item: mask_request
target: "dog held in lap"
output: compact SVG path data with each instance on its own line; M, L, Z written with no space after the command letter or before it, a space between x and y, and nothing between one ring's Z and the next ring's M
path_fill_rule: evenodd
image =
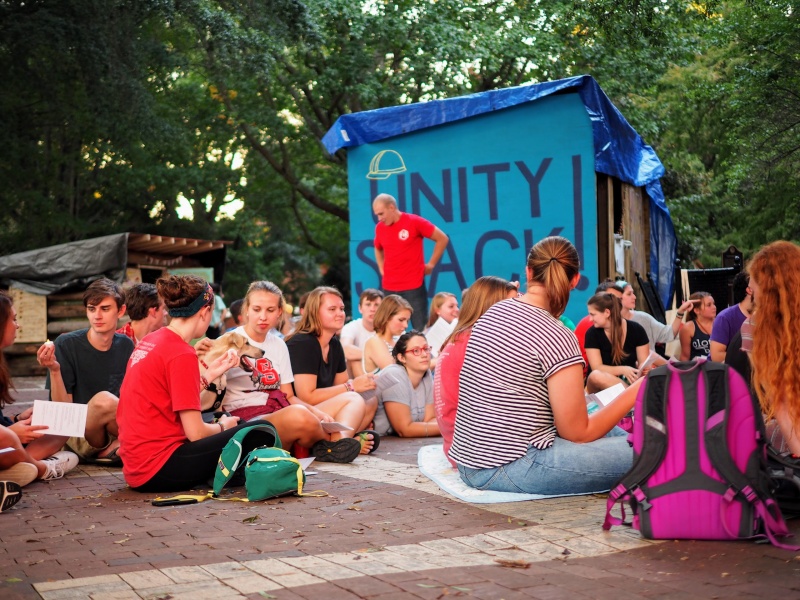
M245 337L235 332L229 332L212 341L209 349L198 360L202 371L210 364L225 353L234 352L239 358L241 368L246 371L252 371L252 364L247 358L257 359L263 357L264 351L248 343ZM201 394L201 408L203 412L217 410L221 403L227 386L226 377L224 373L216 379L210 382L207 390Z

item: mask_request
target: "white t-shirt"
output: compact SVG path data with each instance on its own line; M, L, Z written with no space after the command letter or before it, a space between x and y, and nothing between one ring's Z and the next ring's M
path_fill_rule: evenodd
M223 402L223 409L229 411L246 407L263 405L270 390L279 389L282 384L291 384L294 380L288 348L283 340L273 331L268 332L265 342L257 342L249 337L243 326L238 328L234 331L244 336L250 344L263 350L265 354L262 358L255 360L255 370L250 374L238 366L230 369L226 374L227 384L227 389Z
M364 346L369 338L376 334L374 331L368 331L363 325L363 319L359 318L347 323L343 328L340 336L340 340L343 346L353 345L363 351Z

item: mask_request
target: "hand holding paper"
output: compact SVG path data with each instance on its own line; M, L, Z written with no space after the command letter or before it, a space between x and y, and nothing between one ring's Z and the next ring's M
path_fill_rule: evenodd
M31 422L32 425L47 425L47 434L59 435L71 437L83 437L85 433L88 406L84 404L35 400Z

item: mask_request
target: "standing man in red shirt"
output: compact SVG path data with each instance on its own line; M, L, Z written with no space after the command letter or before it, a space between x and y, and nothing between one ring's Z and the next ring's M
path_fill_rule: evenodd
M405 298L413 307L412 320L413 328L419 331L423 330L427 321L428 301L424 278L430 273L441 258L449 241L448 236L432 223L419 216L399 211L395 198L387 194L380 194L373 200L373 211L378 220L376 227L374 244L376 261L382 277L382 288L386 294L396 294ZM425 262L424 257L423 238L432 239L435 244L430 260Z

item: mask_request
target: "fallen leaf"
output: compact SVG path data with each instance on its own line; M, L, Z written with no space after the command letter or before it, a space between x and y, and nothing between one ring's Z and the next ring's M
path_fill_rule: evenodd
M118 540L113 543L117 544L121 544L126 542L130 540L132 538L127 537L126 538L119 540Z
M687 556L683 556L685 557L681 557L680 560L683 561L689 560L689 557Z
M471 588L470 588L451 586L454 590L462 591L466 592L467 591L471 591Z
M363 510L360 507L356 506L351 506L346 509L348 510L359 511Z
M259 595L265 598L273 599L277 598L277 597L266 592L262 591L258 593L260 594Z
M353 529L352 532L358 534L363 534L363 530L359 530Z
M427 588L436 588L441 586L435 585L418 583L417 585L420 587Z
M561 553L561 554L567 556L565 555L569 555L572 553L567 549L565 548Z
M320 528L325 528L328 527L324 524L318 524L317 527Z
M22 579L12 577L5 580L8 583L15 583L22 582Z
M723 572L722 574L721 572L721 577L725 577L729 576L729 573L725 572Z
M257 520L259 519L259 515L253 515L253 516L245 518L241 521L244 523L253 523Z
M525 569L529 568L531 563L526 561L520 560L507 559L495 558L494 562L498 563L499 565L511 568L521 568Z

